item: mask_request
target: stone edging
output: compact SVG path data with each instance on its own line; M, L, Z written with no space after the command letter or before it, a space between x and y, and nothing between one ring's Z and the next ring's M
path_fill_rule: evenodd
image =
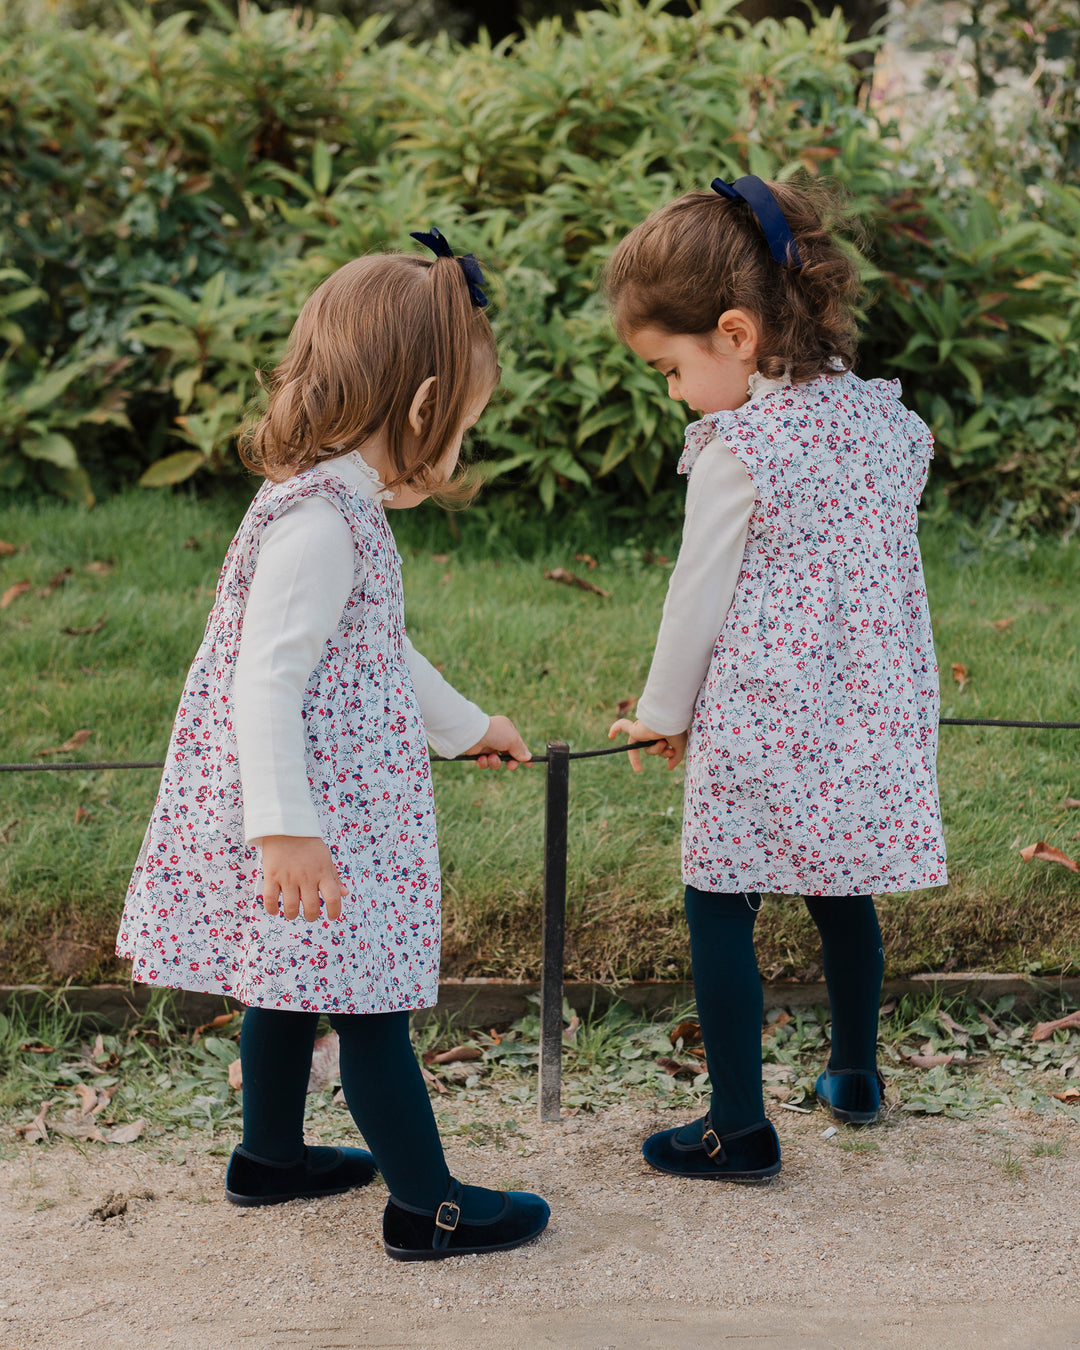
M884 982L882 999L936 992L943 1001L963 995L990 1003L1013 994L1019 1006L1029 1005L1043 997L1061 997L1080 1002L1080 977L1061 977L1039 980L1019 974L969 973L925 974ZM416 1015L422 1020L452 1015L467 1025L506 1025L538 1005L539 984L477 978L441 981L438 1007ZM13 1002L28 1003L37 998L63 996L74 1011L96 1014L107 1022L122 1024L138 1018L148 1005L152 990L146 986L130 984L83 987L0 986L0 1009ZM601 1009L618 1000L646 1012L692 1004L692 986L687 982L644 981L613 985L590 982L566 982L564 995L576 1012L584 1012L593 1007ZM766 1009L828 1006L825 982L763 982ZM221 996L174 990L173 1011L182 1024L193 1026L209 1021L224 1009L242 1005Z

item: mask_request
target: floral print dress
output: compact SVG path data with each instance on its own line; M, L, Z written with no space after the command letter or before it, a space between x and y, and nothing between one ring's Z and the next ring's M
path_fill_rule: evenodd
M916 531L917 507L934 447L926 425L899 402L899 385L845 374L772 389L734 411L714 413L689 427L679 471L688 473L704 446L717 439L738 458L752 478L756 494L738 583L696 704L688 738L683 841L683 880L703 891L845 896L945 885L947 879L937 786L938 674Z
M440 880L430 768L424 728L407 667L400 559L381 504L318 466L280 484L266 483L257 494L228 551L203 640L184 685L158 796L127 896L117 944L118 955L133 960L133 978L140 983L219 993L258 1007L342 1013L375 1013L433 1006L437 1002L440 947ZM247 600L264 529L291 506L311 495L325 496L339 509L354 533L354 585L339 622L308 681L303 700L308 784L320 827L348 893L340 920L288 920L266 914L260 896L261 854L258 845L245 846L242 794L232 710L233 679Z

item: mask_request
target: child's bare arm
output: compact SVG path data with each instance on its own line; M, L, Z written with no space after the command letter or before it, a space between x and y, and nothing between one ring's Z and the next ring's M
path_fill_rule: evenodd
M262 898L266 913L276 915L280 911L286 919L296 919L302 908L305 921L313 922L320 917L320 894L326 906L326 917L332 921L340 918L345 891L328 847L321 837L275 835L262 838Z
M668 770L675 768L684 758L687 739L687 732L664 734L654 731L639 721L622 718L613 723L608 734L610 740L621 732L626 732L632 742L656 741L657 744L646 747L644 753L651 755L660 755L666 758ZM640 750L635 748L630 750L628 757L632 768L636 773L641 771Z

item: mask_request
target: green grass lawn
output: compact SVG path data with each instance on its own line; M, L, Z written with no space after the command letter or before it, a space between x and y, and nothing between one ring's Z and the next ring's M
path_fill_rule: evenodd
M85 729L91 736L53 759L157 759L163 755L179 689L205 622L224 549L244 504L143 492L111 500L90 511L48 502L0 507L0 537L19 551L0 557L0 593L24 581L31 586L0 611L4 691L0 762L30 761ZM410 630L414 641L470 698L514 717L535 749L562 736L576 749L602 745L619 701L641 692L662 601L677 540L659 543L639 525L608 520L602 531L575 517L540 528L487 503L461 519L452 534L434 509L391 514L404 558ZM1018 848L1040 839L1080 854L1080 813L1062 805L1080 794L1080 733L943 727L939 767L952 882L947 889L884 898L880 903L889 976L927 969L1064 969L1080 960L1080 879L1061 866L1022 862ZM117 913L157 787L154 770L0 775L0 981L91 982L121 973L110 955ZM1049 540L1030 550L939 522L923 533L946 715L1080 720L1075 636L1080 615L1080 547ZM682 776L651 762L639 778L616 758L576 763L572 773L567 974L580 979L677 978L689 971L678 864ZM482 773L468 765L439 765L435 773L445 885L444 974L529 977L538 971L544 771ZM762 970L773 977L817 975L815 931L797 899L767 903L757 929ZM574 570L611 594L608 599L543 579L554 566ZM954 662L967 668L963 689L950 673ZM599 560L594 570L574 556L585 552Z

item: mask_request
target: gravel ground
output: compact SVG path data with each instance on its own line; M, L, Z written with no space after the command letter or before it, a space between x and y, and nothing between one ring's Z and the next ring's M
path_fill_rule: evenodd
M745 1344L759 1347L1080 1347L1080 1144L1074 1119L1001 1109L967 1121L911 1116L897 1109L874 1129L822 1137L827 1118L776 1110L785 1161L781 1177L761 1187L682 1181L650 1172L637 1153L642 1136L680 1118L630 1103L542 1127L524 1107L516 1110L519 1132L482 1147L451 1137L449 1158L456 1175L481 1184L537 1190L552 1203L553 1222L539 1243L505 1254L407 1266L386 1259L379 1234L385 1191L380 1182L350 1196L251 1210L232 1208L222 1197L223 1158L192 1147L176 1152L140 1143L124 1147L7 1144L1 1170L0 1346L248 1350L284 1347L409 1347L413 1350L533 1346L588 1350ZM482 1099L441 1104L444 1126L490 1126L491 1108ZM502 1102L500 1122L516 1113Z

